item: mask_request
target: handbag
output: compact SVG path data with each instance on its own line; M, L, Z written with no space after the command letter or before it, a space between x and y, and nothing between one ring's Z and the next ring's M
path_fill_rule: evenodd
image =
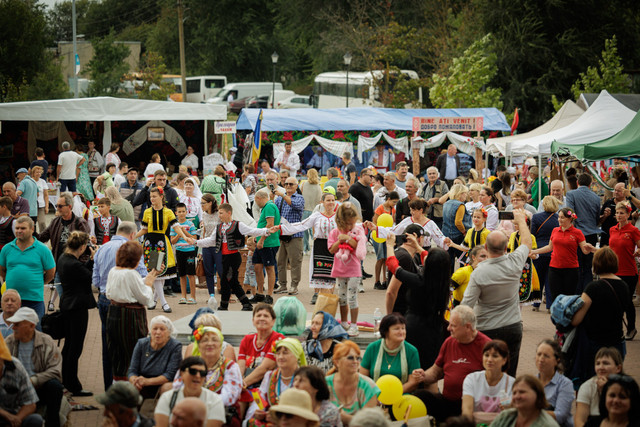
M54 312L45 314L41 319L41 323L42 331L50 336L54 339L59 340L65 338L64 317L64 313L59 310Z
M314 310L316 312L320 311L324 311L330 314L335 317L337 311L339 299L338 295L328 293L324 293L320 292L318 296Z
M196 272L195 272L197 277L202 277L206 276L204 266L203 260L201 256L199 256L196 265Z

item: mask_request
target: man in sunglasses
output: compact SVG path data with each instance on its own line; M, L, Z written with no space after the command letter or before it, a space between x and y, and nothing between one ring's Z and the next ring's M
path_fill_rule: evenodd
M274 292L278 294L288 293L290 295L294 295L298 294L298 287L301 277L301 270L303 255L303 231L289 236L280 236L280 247L277 254L277 261L279 288ZM290 223L296 223L302 221L302 216L304 208L304 199L302 195L297 192L298 184L295 177L290 177L285 180L285 192L276 190L277 196L274 201L280 212L282 218L286 219ZM287 260L291 265L291 287L287 290Z

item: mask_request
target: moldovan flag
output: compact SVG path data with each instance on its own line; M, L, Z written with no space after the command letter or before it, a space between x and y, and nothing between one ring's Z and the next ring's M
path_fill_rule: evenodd
M261 151L261 124L263 117L263 112L261 108L259 114L256 124L253 135L254 140L253 142L252 155L252 159L251 163L255 164L259 160Z

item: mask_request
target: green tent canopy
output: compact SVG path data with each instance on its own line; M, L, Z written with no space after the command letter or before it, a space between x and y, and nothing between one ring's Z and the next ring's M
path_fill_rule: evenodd
M597 161L615 158L640 158L640 113L637 113L630 123L618 133L610 137L590 144L576 145L564 144L558 141L553 142L551 148L552 153L560 155L569 155L574 157L583 162L588 161Z

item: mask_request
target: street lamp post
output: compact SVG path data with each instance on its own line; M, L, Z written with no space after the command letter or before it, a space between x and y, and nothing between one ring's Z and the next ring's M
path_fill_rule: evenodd
M352 58L352 56L348 51L343 57L344 63L346 66L346 108L350 107L349 106L349 80L348 82L349 74L349 69Z
M272 90L272 94L271 98L272 102L272 109L275 108L275 87L276 69L276 65L278 61L279 56L275 50L271 56L271 58L273 65L273 69Z

